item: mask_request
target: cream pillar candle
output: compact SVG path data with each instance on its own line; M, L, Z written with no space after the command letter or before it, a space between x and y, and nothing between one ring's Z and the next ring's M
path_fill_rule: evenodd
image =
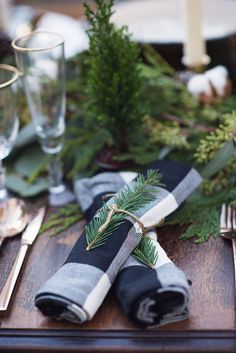
M0 29L1 27L4 31L8 32L9 30L10 23L9 19L10 13L10 0L0 0Z
M209 58L206 54L206 50L205 43L202 33L202 0L184 0L184 6L185 28L185 34L186 32L183 48L184 53L183 62L187 67L198 67L209 63Z

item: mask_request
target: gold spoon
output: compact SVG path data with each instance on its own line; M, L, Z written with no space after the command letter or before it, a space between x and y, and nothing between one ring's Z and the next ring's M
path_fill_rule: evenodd
M29 220L29 215L28 215L24 201L16 198L12 198L3 203L5 204L0 205L0 246L1 246L5 238L14 236L22 232L26 226Z

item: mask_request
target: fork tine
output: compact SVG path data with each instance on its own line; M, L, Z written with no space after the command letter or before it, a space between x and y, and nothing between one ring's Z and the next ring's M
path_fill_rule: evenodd
M222 230L226 228L227 227L226 224L226 204L222 204L220 218L220 227Z
M232 219L233 230L236 231L236 210L234 207L233 210L233 221Z
M227 219L226 217L227 228L231 230L232 228L232 211L231 206L228 205L227 210Z

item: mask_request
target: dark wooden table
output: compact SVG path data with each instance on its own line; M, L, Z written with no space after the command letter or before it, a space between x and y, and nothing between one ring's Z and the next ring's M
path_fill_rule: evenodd
M57 237L51 238L46 234L39 236L30 252L18 282L8 313L0 318L0 352L165 352L236 352L235 315L235 308L232 248L230 242L226 240L212 238L206 243L198 245L191 241L180 241L178 238L181 233L181 228L163 227L159 232L159 239L169 255L193 282L191 290L190 305L190 318L182 322L149 330L141 330L134 326L124 315L121 311L112 292L108 296L92 321L80 326L64 322L59 322L45 318L34 305L34 296L43 283L60 267L83 229L85 222L82 221ZM5 242L0 251L0 289L2 288L13 263L19 244L19 236Z

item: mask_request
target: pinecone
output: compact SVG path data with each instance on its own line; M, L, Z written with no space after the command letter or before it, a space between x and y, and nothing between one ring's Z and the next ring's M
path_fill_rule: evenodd
M5 57L9 55L13 55L13 50L11 44L11 40L7 34L0 28L0 60L2 61Z

